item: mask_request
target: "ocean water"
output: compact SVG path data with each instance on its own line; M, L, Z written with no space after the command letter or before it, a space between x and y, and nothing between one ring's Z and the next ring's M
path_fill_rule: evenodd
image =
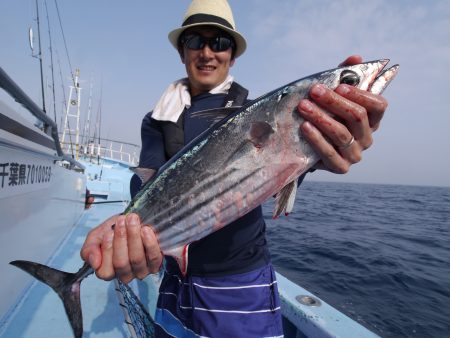
M287 217L272 220L273 200L263 206L267 224L268 239L273 261L278 271L374 332L384 337L450 337L450 188L317 182L306 181L298 190L294 212Z

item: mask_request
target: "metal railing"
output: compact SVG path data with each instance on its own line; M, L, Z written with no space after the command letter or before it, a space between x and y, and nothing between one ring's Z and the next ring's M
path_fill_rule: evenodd
M63 160L69 162L71 167L77 167L84 170L84 166L71 157L65 154L59 142L58 131L56 123L47 116L37 105L8 75L0 66L0 87L2 88L28 111L43 123L43 131L50 136L51 136L54 141L55 148L58 155Z
M77 159L82 158L86 160L96 161L100 158L107 158L124 162L131 166L137 166L139 159L140 148L138 145L121 141L108 139L98 139L94 142L89 142L86 144L81 144L61 143L62 147L68 153L74 153Z

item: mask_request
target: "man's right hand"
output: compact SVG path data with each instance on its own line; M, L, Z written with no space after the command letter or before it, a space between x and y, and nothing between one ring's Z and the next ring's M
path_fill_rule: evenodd
M128 283L135 278L144 279L149 273L156 273L160 268L162 263L163 257L158 244L156 236L150 226L142 225L138 214L130 214L126 215L116 215L110 218L92 230L91 230L86 239L80 253L82 259L89 263L99 278L106 280L110 280L114 278L119 278L122 282ZM114 229L111 227L115 224Z

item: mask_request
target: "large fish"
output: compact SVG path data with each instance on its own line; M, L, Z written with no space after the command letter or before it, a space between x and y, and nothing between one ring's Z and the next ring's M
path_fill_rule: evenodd
M272 196L277 195L274 217L291 210L295 196L297 179L320 159L300 133L299 126L302 120L297 111L297 106L302 99L306 98L312 85L319 82L334 90L342 82L379 95L398 72L398 64L384 71L388 60L379 60L355 65L342 67L318 73L291 83L262 96L240 108L215 110L198 113L198 117L206 118L214 115L222 119L186 146L157 172L130 203L124 213L137 213L144 224L151 224L157 236L163 253L175 257L183 274L187 269L187 249L189 244L218 230L255 208ZM37 263L15 260L12 264L24 270L53 288L63 300L75 337L81 337L83 332L79 292L81 280L94 272L87 263L76 273L65 273Z

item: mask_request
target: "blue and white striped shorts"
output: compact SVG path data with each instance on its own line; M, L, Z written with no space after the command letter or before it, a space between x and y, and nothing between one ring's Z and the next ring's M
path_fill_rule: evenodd
M166 272L162 282L155 317L155 327L156 337L243 337L247 338L258 337L283 337L280 304L276 279L272 265L268 265L250 272L222 277L201 277L189 276L183 277L179 274Z

